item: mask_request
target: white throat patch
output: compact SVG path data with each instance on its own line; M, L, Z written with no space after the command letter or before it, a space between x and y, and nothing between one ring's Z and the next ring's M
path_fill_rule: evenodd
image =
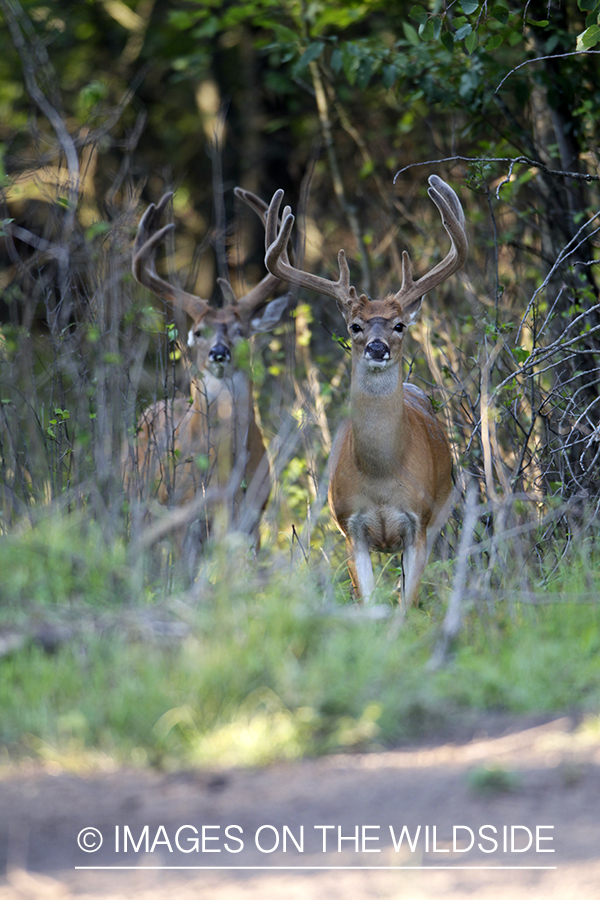
M388 368L392 363L391 359L388 355L388 358L381 360L377 360L370 358L366 357L366 361L370 369L375 370L382 370Z

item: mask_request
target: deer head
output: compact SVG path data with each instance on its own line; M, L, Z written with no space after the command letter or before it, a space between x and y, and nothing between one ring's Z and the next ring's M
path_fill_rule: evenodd
M215 377L221 379L231 374L234 364L234 345L256 333L270 331L278 324L287 306L289 298L287 294L267 302L281 281L269 273L251 290L238 300L227 279L217 279L223 295L223 306L219 308L211 307L207 300L169 283L156 273L155 250L174 227L172 223L159 227L166 207L174 194L167 192L157 204L151 204L141 218L134 242L132 268L136 280L174 307L183 309L193 321L188 334L188 346L195 351L195 364L198 372L208 372ZM236 195L254 210L265 223L268 206L250 192L235 188Z
M451 241L451 249L443 260L415 282L409 255L405 250L402 257L403 277L401 289L379 300L370 300L363 294L359 296L350 282L350 274L344 250L340 250L338 256L339 277L336 282L293 268L283 256L283 248L287 247L295 218L288 209L284 210L282 227L277 226L283 191L278 190L272 198L267 217L267 248L265 263L272 274L293 284L333 297L346 322L352 343L354 363L362 360L373 371L386 369L400 358L404 330L416 321L424 295L449 277L462 266L466 258L468 248L463 210L455 192L435 174L429 177L429 195L439 210L444 227Z

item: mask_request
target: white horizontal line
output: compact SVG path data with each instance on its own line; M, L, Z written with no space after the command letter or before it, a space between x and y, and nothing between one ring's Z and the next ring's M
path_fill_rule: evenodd
M75 870L200 870L223 871L311 871L322 870L326 871L341 870L371 871L384 870L465 870L485 871L496 870L556 870L558 866L455 866L451 865L443 866L438 865L422 866L278 866L274 865L268 866L135 866L75 866Z

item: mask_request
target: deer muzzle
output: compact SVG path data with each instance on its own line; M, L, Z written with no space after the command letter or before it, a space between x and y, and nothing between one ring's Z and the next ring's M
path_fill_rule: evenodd
M231 353L229 347L221 343L212 347L209 352L209 361L221 365L228 363L231 359Z
M375 362L383 362L390 359L390 352L389 347L386 343L379 339L375 339L365 346L364 355L366 359Z

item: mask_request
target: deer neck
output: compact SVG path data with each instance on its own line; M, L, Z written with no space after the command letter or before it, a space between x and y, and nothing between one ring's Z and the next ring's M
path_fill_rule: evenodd
M351 387L351 419L355 461L360 471L384 477L396 469L405 443L403 391L401 372L401 360L384 369L372 369L363 358L353 364Z
M222 429L229 429L233 438L233 447L240 448L247 445L248 430L254 420L253 393L253 384L244 372L237 370L230 375L219 379L206 370L201 379L194 380L192 397L194 408L201 413L211 427Z

